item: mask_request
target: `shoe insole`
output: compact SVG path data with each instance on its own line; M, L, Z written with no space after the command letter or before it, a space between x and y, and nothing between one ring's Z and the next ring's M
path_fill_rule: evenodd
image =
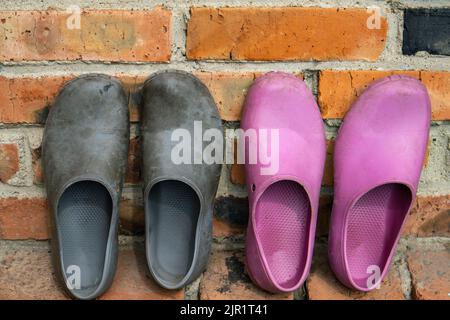
M81 285L80 289L74 288L76 292L81 295L88 295L94 292L98 287L102 279L106 253L107 244L112 214L112 199L107 189L99 183L92 181L82 181L72 185L65 190L59 201L58 206L57 219L64 270L68 279L72 286ZM79 282L74 278L79 271Z
M367 283L368 278L378 273L378 271L383 272L386 263L392 249L412 199L410 190L404 185L391 183L376 187L361 197L350 210L347 218L346 249L347 261L350 275L355 283L364 288L373 286Z
M188 185L180 181L170 180L160 182L153 186L149 194L148 205L149 205L150 243L150 261L153 271L160 280L168 284L173 286L182 281L189 271L191 266L195 250L195 243L197 224L200 211L200 201L195 191Z
M261 196L257 204L255 214L255 228L258 239L269 268L278 285L285 288L289 288L295 286L302 277L306 263L308 252L309 231L311 214L310 202L306 192L302 186L295 182L291 181L279 181L269 186Z

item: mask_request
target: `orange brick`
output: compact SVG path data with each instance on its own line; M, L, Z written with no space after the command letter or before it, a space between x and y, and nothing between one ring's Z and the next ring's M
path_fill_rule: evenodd
M7 123L44 123L48 109L53 103L58 93L65 83L76 76L72 74L64 76L49 76L12 78L0 77L0 89L3 93L0 97L0 122ZM128 76L119 74L115 76L122 82L125 92L128 96L130 115L130 120L134 122L139 120L138 91L146 76Z
M0 198L0 239L7 239L11 240L24 239L36 239L41 240L49 238L49 224L47 204L45 198L28 198L20 199L12 197L7 198Z
M0 182L7 183L19 170L19 152L16 144L12 143L7 143L3 144L0 144Z
M410 235L422 237L437 236L450 237L450 195L439 196L418 197L410 215L406 221L403 233L405 235Z
M43 123L47 113L59 91L67 81L72 79L76 76L71 74L64 76L49 76L12 78L0 77L0 90L4 93L0 97L0 122L7 123ZM195 73L210 90L218 107L221 118L228 121L239 121L246 93L253 80L262 73L245 72L241 73L225 72L212 73L208 72ZM147 75L134 75L118 74L114 76L122 82L124 90L128 97L131 122L139 122L140 91ZM303 75L299 72L296 77L303 79Z
M242 252L213 251L208 266L207 270L204 274L200 284L200 300L255 300L259 299L272 300L293 300L293 294L273 294L263 291L252 284L249 278L246 274L244 264Z
M7 123L38 123L42 122L47 107L52 104L59 90L66 81L70 80L74 76L47 76L34 78L30 77L16 78L12 78L0 77L0 90L2 93L0 96L0 122Z
M207 86L215 100L219 110L222 119L228 121L239 121L241 116L242 111L246 95L249 88L255 79L264 74L260 72L196 72L195 75ZM294 74L299 78L303 80L303 74L301 73Z
M171 12L160 7L152 10L133 11L119 10L82 10L80 18L80 29L68 28L67 22L72 15L62 11L51 10L45 11L0 11L2 26L0 30L0 61L55 60L83 60L106 61L169 61L171 54L171 42L170 38Z
M357 98L373 81L389 75L398 74L407 75L421 80L426 86L430 96L432 108L432 116L433 120L443 120L450 119L450 101L449 97L450 83L450 72L400 71L383 71L361 70L339 71L325 70L320 72L319 78L318 95L319 104L324 118L343 118L345 114L350 108Z
M161 287L152 279L147 266L144 249L135 245L135 249L127 248L120 249L119 255L117 269L113 284L107 292L99 298L102 300L161 300L176 299L180 300L184 298L184 290L168 290Z
M421 80L427 88L429 93L432 106L432 115L433 119L438 120L446 120L450 119L450 72L421 71Z
M219 110L222 119L229 121L239 121L241 114L243 105L247 91L250 86L259 74L251 72L236 73L230 72L220 72L216 73L208 72L199 72L195 74L209 89L214 98Z
M311 271L306 283L309 300L401 300L405 299L401 285L401 281L398 270L393 266L381 285L380 288L367 293L352 290L342 285L335 277L329 266L328 262L326 246L320 244L316 244L315 252Z
M448 250L437 251L425 250L418 250L416 249L409 253L407 259L408 266L411 273L412 283L412 295L414 299L423 300L450 300L450 273L449 269L450 253Z
M366 24L371 14L364 9L347 8L309 8L291 7L259 8L192 8L187 30L187 57L194 60L209 59L232 60L315 60L319 61L332 60L361 60L376 61L385 47L387 28L387 22L385 18L381 17L381 25L379 29L369 29Z
M232 183L240 185L245 185L245 166L242 164L238 164L234 163L236 164L232 164L230 170L230 179Z

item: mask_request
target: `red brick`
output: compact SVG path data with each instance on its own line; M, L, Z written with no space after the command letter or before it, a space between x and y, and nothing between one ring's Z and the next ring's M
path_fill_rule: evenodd
M421 80L427 88L429 93L432 106L432 115L433 119L438 120L446 120L450 119L450 72L442 71L443 72L429 71L420 71Z
M334 179L333 160L334 145L335 141L333 140L327 140L326 145L326 157L324 171L322 183L323 186L332 186L333 184Z
M76 76L71 74L64 76L49 76L12 78L0 77L0 89L3 93L0 97L0 122L7 123L43 123L45 119L47 108L51 107L58 93L65 83ZM139 120L138 91L146 76L130 76L118 74L116 77L121 80L126 94L128 95L130 114L130 121L135 122Z
M68 299L56 278L51 261L49 246L45 243L36 243L32 245L20 245L12 244L0 247L0 289L0 299ZM184 295L183 290L167 290L160 287L150 277L146 263L145 252L140 244L134 244L135 249L124 247L120 248L117 269L113 284L110 288L100 299L110 300L121 299L146 299L183 299Z
M120 214L120 218L121 232L127 234L134 234L143 233L145 229L145 220L144 209L141 203L137 201L128 199L121 199L119 210Z
M12 78L0 77L0 90L5 93L0 96L0 122L7 123L43 123L47 112L47 108L51 107L60 89L67 82L76 76L72 74L62 76L49 76ZM222 119L229 121L239 121L246 93L253 80L261 73L243 72L245 73L222 72L215 73L201 72L196 74L210 90L217 104ZM114 76L120 80L128 97L131 122L139 122L140 89L148 75L135 75L117 74ZM297 75L301 80L304 76L299 73Z
M239 185L245 185L245 167L243 164L239 164L235 163L236 164L232 164L230 168L230 179L232 183Z
M68 76L50 76L33 78L29 77L12 78L0 77L0 89L2 93L0 96L0 122L7 123L37 123L42 122L42 117L45 113L45 109L52 103L58 91L64 83L74 77L72 75Z
M438 251L426 250L414 250L408 254L407 261L412 280L412 295L414 299L423 300L450 300L450 252L447 246L447 250Z
M432 120L445 120L450 119L450 105L449 101L450 79L450 72L414 71L383 71L361 70L339 71L325 70L320 72L319 78L318 95L318 101L324 118L343 118L356 99L374 80L394 74L404 74L421 80L427 88L430 96L432 108Z
M382 16L380 29L369 29L366 22L371 14L364 9L347 8L316 8L280 7L278 8L192 8L187 30L187 47L186 52L188 59L196 60L207 59L232 60L315 60L319 61L332 60L361 60L376 61L385 47L387 28L387 21Z
M405 235L411 235L421 237L437 236L450 237L450 195L445 195L441 196L436 196L418 197L409 217L406 222L403 233Z
M136 246L134 249L124 248L119 252L119 256L117 270L113 283L109 290L99 298L102 300L159 300L178 299L179 300L184 298L184 290L168 290L161 287L152 279L148 269L144 249Z
M213 96L219 110L222 119L228 121L239 121L241 116L243 106L247 92L254 80L264 74L260 72L196 72L195 74L208 88ZM297 73L296 75L299 79L303 79L303 73Z
M139 138L138 137L130 139L127 167L125 178L125 183L135 184L140 182L141 162L141 155L139 142Z
M33 183L39 185L43 184L44 178L43 179L42 158L41 160L42 155L42 151L41 147L39 147L31 151L32 157L33 177Z
M0 31L0 45L2 49L0 56L0 60L5 61L56 60L83 60L106 61L169 61L171 54L171 42L170 38L171 12L160 7L150 10L135 11L117 10L82 10L81 15L81 29L69 29L66 24L70 15L64 11L49 10L45 11L0 11L0 17L3 25Z
M133 76L121 74L116 75L122 83L124 90L128 96L130 119L131 122L138 122L140 117L140 105L139 107L140 99L140 90L144 82L148 75L141 75Z
M230 167L230 181L235 184L240 185L245 185L245 180L246 182L245 175L245 165L243 164L237 164L238 142L236 138L234 141L234 162Z
M316 232L316 237L320 237L327 236L329 232L329 223L331 215L332 210L333 196L329 194L322 194L320 197L319 203L317 223Z
M46 299L53 300L68 299L60 285L56 282L48 246L42 243L32 246L22 246L12 244L10 248L3 246L0 249L0 300L41 300Z
M200 284L200 300L254 300L258 299L273 300L293 300L293 294L273 294L263 291L252 284L245 272L243 257L242 252L213 251L208 265L207 270L204 274Z
M388 275L381 284L380 288L367 293L355 291L343 286L335 277L332 271L329 267L326 246L319 244L316 247L311 271L306 283L309 300L401 300L405 299L402 289L399 273L395 266L392 267Z
M7 198L0 198L0 239L7 239L11 240L24 239L36 239L41 240L49 238L49 221L47 204L45 198L28 198L20 199L12 197Z
M3 144L0 144L0 182L7 183L19 170L20 165L19 162L19 152L16 144L12 143L7 143Z
M245 231L245 228L243 227L231 225L231 224L217 217L214 217L213 222L213 236L216 238L223 238L237 236L243 236Z

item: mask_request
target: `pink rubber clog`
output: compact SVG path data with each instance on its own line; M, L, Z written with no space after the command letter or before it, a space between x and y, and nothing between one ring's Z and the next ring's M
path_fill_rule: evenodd
M310 268L314 242L319 197L325 157L325 134L319 109L311 92L304 83L293 75L273 71L257 79L247 94L241 125L247 136L251 136L256 129L259 140L258 151L271 156L270 166L259 154L256 163L250 163L249 153L252 149L248 141L245 145L246 163L245 162L246 180L249 196L249 222L247 231L246 250L247 269L252 280L263 289L272 292L291 292L300 287L307 277ZM278 140L272 133L278 130ZM261 134L265 129L267 134Z
M375 82L360 96L345 117L344 122L339 131L334 150L334 198L329 237L329 258L331 267L339 280L348 287L363 291L368 291L378 287L388 271L401 232L401 228L414 201L428 141L430 121L430 101L425 87L417 80L409 77L395 75Z

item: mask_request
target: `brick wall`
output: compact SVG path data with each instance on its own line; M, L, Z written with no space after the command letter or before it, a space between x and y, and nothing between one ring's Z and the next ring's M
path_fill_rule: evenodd
M97 3L88 1L46 0L37 3L29 1L1 1L0 8L0 265L7 272L0 272L0 298L63 298L62 293L53 279L48 250L49 239L48 216L41 166L41 139L46 115L62 83L79 74L98 72L116 76L122 81L128 95L132 122L129 161L121 209L121 248L119 268L113 287L103 298L196 299L252 299L320 299L327 298L350 299L409 299L448 298L450 275L448 269L450 237L450 5L444 1L356 1L350 0L288 1L238 0L154 1L126 0L122 2L107 0ZM251 284L244 271L242 247L248 212L242 167L237 165L224 166L215 207L214 248L208 269L200 279L183 291L170 292L159 288L148 278L142 249L143 215L139 161L139 89L148 74L167 68L175 68L193 72L210 88L226 127L238 127L244 96L253 79L266 72L276 70L294 73L303 78L316 96L323 116L328 142L328 150L319 217L317 246L311 274L304 288L294 294L272 295L261 291ZM373 80L390 74L406 74L419 79L427 86L432 102L432 124L428 151L420 183L417 202L406 226L391 273L380 289L368 294L351 292L340 285L326 265L326 238L331 207L333 178L332 169L333 143L342 118L354 100ZM81 9L81 28L69 29L66 22L73 16L65 11L77 1ZM366 25L377 11L366 11L370 6L378 6L381 14L378 25L371 29Z

